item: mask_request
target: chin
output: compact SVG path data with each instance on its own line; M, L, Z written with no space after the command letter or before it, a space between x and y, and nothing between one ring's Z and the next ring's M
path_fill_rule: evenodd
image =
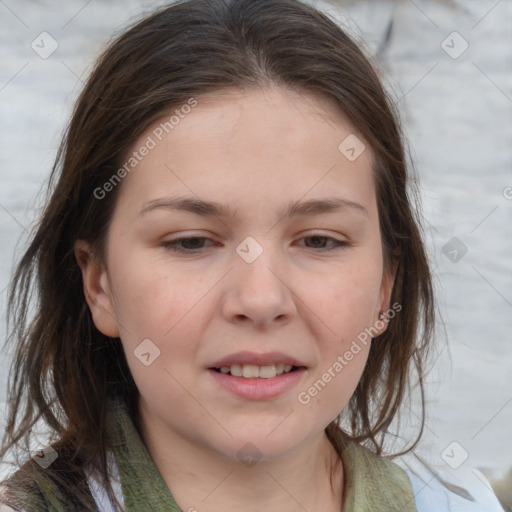
M234 437L228 441L229 447L225 445L224 453L229 457L242 462L244 457L256 459L267 460L277 459L299 448L304 444L308 442L309 436L304 432L299 431L296 429L283 428L279 433L279 426L272 431L268 429L246 428L237 433L235 430L231 432Z

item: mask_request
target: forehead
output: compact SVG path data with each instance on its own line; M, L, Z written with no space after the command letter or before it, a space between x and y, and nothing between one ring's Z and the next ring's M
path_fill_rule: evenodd
M201 137L210 138L216 136L240 145L244 150L257 146L259 141L271 148L277 145L282 145L283 149L296 146L301 147L303 142L316 134L316 143L326 140L318 149L332 150L332 141L325 136L330 133L332 137L338 138L340 134L354 133L355 129L347 120L343 112L333 99L308 92L276 86L256 89L229 89L202 96L197 99L197 106L179 123L183 129L173 128L172 134L176 142L190 136L188 128L196 130ZM165 114L162 119L155 123L156 129L166 118Z
M145 146L152 146L140 160L124 184L144 202L151 200L168 192L177 192L235 204L238 198L272 201L289 194L290 200L299 198L309 192L333 192L333 187L348 188L356 195L373 188L372 171L372 156L368 146L355 160L349 160L340 150L340 146L346 138L355 137L363 144L361 137L347 120L334 100L309 93L302 93L280 87L272 87L264 89L244 90L232 89L195 98L195 106L191 108L174 107L146 130L125 156L126 160Z

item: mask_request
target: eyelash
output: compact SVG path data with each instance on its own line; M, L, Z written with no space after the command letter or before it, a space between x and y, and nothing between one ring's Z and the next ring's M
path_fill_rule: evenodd
M162 243L162 246L167 250L178 253L188 254L192 254L196 253L204 248L202 247L194 249L187 249L179 248L178 245L180 242L194 240L210 240L206 237L184 237L173 240L167 241ZM344 241L338 240L332 237L321 235L310 235L301 239L313 238L317 238L329 240L333 241L334 245L330 248L322 248L318 249L318 252L326 252L331 251L337 249L342 249L350 245L349 243Z

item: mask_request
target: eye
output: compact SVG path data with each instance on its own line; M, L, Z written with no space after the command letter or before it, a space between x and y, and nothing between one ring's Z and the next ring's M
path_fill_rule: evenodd
M166 241L160 244L168 250L175 252L188 253L192 253L204 248L204 242L210 239L203 237L186 237L184 238L179 238L174 240ZM184 246L180 246L181 243ZM200 242L202 241L203 243L197 243Z
M345 241L342 241L332 237L316 234L301 238L301 240L310 241L315 247L309 247L321 251L328 251L344 247L349 245L349 243ZM326 246L327 242L331 242L331 246Z

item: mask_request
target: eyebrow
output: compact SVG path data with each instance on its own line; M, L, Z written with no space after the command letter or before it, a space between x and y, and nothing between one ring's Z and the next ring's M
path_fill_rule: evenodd
M172 198L160 198L147 202L139 213L140 217L151 211L160 210L160 209L167 210L187 211L205 217L214 217L233 218L237 213L228 206L212 201L210 202L190 197L176 197ZM358 203L350 200L339 197L329 197L331 198L317 199L302 201L298 200L291 203L282 211L278 214L278 218L311 215L326 213L332 213L349 209L363 214L369 217L368 212L365 207Z

